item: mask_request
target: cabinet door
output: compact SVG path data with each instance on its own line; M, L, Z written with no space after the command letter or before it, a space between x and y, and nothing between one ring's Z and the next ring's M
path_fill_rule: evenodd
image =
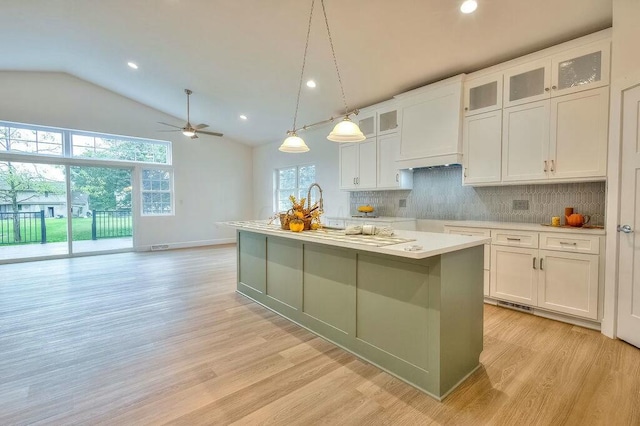
M340 168L340 189L352 189L356 187L356 180L358 176L358 145L354 144L342 144L339 146Z
M609 81L610 59L610 41L604 41L595 43L570 50L561 54L555 55L552 59L552 77L551 96L558 96L608 85Z
M596 320L598 303L598 255L577 254L540 250L540 278L538 286L538 307Z
M503 148L502 177L503 181L530 181L546 179L549 166L548 154L549 144L549 100L546 100L505 109L503 113Z
M502 72L488 76L468 81L464 83L464 110L466 116L478 114L501 109L502 107L502 93L503 77Z
M502 246L492 245L491 252L490 296L494 298L511 301L517 303L533 306L537 305L537 281L538 277L537 262L537 250Z
M377 180L377 188L397 188L400 184L400 173L396 166L396 161L399 155L399 135L394 134L383 136L379 136L377 140L378 161Z
M377 181L376 175L377 163L377 146L376 137L356 144L359 151L358 172L358 176L356 181L358 189L375 189Z
M395 103L391 105L383 108L378 109L377 114L377 136L381 136L389 134L397 133L399 128L399 109Z
M501 178L502 126L502 112L498 110L482 114L465 117L463 131L464 169L463 184L499 183Z
M606 178L608 131L609 87L603 87L551 99L550 134L550 159L549 169L551 179L586 178Z
M551 63L549 59L542 59L507 70L504 74L504 102L503 104L505 108L545 99L550 98L550 65Z
M376 119L376 111L362 111L357 115L353 119L358 125L363 134L368 138L376 136L376 130L377 126Z

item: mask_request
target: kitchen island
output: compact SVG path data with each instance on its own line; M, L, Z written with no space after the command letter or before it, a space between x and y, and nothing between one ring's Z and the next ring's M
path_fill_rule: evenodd
M385 370L440 400L450 392L478 367L483 338L483 245L488 238L409 231L398 231L391 237L344 235L343 231L321 230L296 233L262 222L227 222L237 229L238 255L238 292Z

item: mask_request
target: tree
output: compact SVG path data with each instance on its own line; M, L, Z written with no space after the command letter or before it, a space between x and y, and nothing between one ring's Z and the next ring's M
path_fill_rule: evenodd
M62 183L48 178L40 171L38 165L25 163L16 163L10 162L0 162L0 203L9 205L13 214L13 233L15 242L19 242L22 240L21 233L19 211L19 205L42 194L60 194L65 192Z
M127 209L131 209L131 174L129 170L123 169L95 167L74 167L71 167L71 177L72 187L74 191L79 191L89 195L89 209L94 210L106 210Z

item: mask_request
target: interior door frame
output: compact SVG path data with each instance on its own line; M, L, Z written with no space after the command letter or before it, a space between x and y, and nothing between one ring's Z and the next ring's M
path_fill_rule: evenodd
M624 96L626 92L640 86L640 74L631 79L623 79L617 82L612 82L610 96L609 132L607 170L606 219L605 227L606 233L605 272L604 295L604 312L602 313L601 332L608 337L617 338L618 298L618 281L619 243L620 239L617 230L617 226L620 222L621 185L622 125L622 119Z

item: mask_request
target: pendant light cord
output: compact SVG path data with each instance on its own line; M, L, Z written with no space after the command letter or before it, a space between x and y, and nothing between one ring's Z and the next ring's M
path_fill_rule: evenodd
M307 53L309 42L311 26L315 0L312 0L311 7L310 15L309 16L308 27L304 52L301 73L300 72L299 88L297 98L293 124L293 128L292 132L295 133L296 128L296 124L302 87L302 82L304 77L304 73L306 62Z
M340 74L336 57L333 43L326 12L324 2L324 0L321 0L321 4L327 31L334 63L339 83L340 87L345 110L345 115L349 116L348 115L348 107L344 90Z

